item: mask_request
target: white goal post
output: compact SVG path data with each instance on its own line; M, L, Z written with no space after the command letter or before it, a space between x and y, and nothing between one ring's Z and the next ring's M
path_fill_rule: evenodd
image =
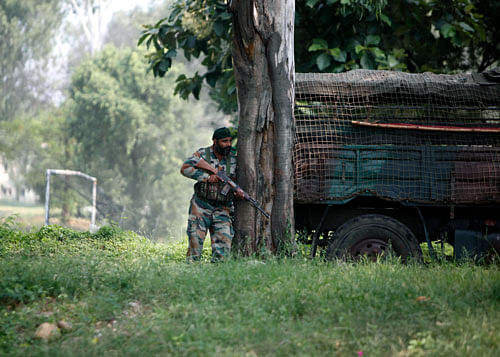
M77 171L70 170L52 169L47 169L46 174L46 181L45 204L45 225L49 225L49 216L50 204L49 206L50 198L50 178L52 174L63 175L75 176L79 176L89 180L93 182L92 189L92 206L91 217L90 230L95 229L96 209L96 187L97 179L84 173Z

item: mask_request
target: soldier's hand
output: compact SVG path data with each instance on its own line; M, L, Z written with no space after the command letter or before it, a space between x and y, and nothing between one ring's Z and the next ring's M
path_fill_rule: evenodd
M239 199L243 199L245 198L243 190L239 189L237 189L234 193L235 197Z
M207 181L210 183L215 183L220 181L221 180L217 175L213 174L211 174L208 179Z

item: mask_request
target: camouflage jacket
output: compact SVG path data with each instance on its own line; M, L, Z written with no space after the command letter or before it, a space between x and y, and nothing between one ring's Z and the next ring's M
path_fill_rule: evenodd
M221 193L229 190L224 183L209 183L208 180L210 174L201 169L195 167L200 160L202 158L214 167L220 170L224 170L231 179L235 180L236 176L236 151L231 149L230 153L221 160L219 160L213 151L212 147L205 148L201 148L198 150L184 162L181 168L181 173L187 177L196 180L195 189L195 193L198 197L212 201L223 202L233 201L233 193L225 194Z

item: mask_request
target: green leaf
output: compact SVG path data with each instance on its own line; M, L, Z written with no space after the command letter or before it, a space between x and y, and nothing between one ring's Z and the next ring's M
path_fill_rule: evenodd
M155 49L157 52L161 52L162 51L162 47L159 41L158 42L158 37L154 37L154 41L153 42Z
M213 25L213 29L215 33L218 37L222 37L224 34L224 24L222 21L218 20Z
M318 0L307 0L306 5L307 6L310 8L312 8L320 1Z
M224 20L232 20L232 14L226 11L223 12L218 15L219 19Z
M373 47L369 48L370 52L377 58L385 58L385 54L384 51L377 47Z
M186 80L186 78L187 78L185 74L182 74L178 76L176 80L176 82L180 82Z
M368 35L365 39L365 44L366 46L373 45L377 45L379 44L381 39L380 36L376 35Z
M339 49L341 48L333 48L335 49L330 49L329 52L334 59L339 62L345 62L347 58L347 52L342 50Z
M155 24L153 27L160 27L160 25L168 18L163 18L161 19L156 23Z
M175 49L171 49L162 57L170 59L172 58L175 58L177 54L177 51Z
M455 36L456 34L456 30L451 24L447 23L445 23L445 24L441 26L440 31L444 38L450 38Z
M322 71L326 69L331 63L331 59L330 55L326 53L321 53L316 59L316 64L319 70Z
M210 72L205 75L205 78L207 82L211 87L215 87L217 81L220 75L220 73L216 72Z
M198 82L194 88L192 92L194 97L198 100L199 100L199 96L201 89L201 82Z
M368 53L364 53L361 58L360 63L363 69L373 69L375 68L375 64L372 58Z
M460 22L459 24L462 29L468 32L474 32L474 30L471 26L464 22Z
M153 28L147 31L149 33L147 34L153 35L157 35L159 32L159 28Z
M345 46L342 46L346 49L344 50L350 51L354 50L357 45L361 45L359 41L358 41L354 38L347 38L349 39L345 40Z
M355 48L355 52L356 54L360 54L362 51L366 50L366 47L361 45L356 45Z
M329 51L330 55L334 57L339 56L341 52L340 48L336 47L338 48L329 49Z
M333 71L334 73L338 73L343 72L346 68L345 64L339 64L341 65L334 66Z
M382 22L383 22L390 26L392 25L392 23L389 17L386 15L382 13L379 16Z
M175 33L172 31L168 31L170 32L167 32L162 35L160 31L160 37L161 41L166 48L172 49L176 48L176 40Z
M196 36L189 36L187 39L186 46L189 48L195 48L196 42Z
M168 71L171 66L172 62L170 58L168 58L161 61L160 62L158 68L158 73L160 77L163 77L167 71Z
M388 58L388 64L389 68L391 68L395 67L400 63L393 55L389 55Z
M323 39L319 38L315 38L310 46L309 45L308 51L311 52L319 50L327 50L328 48L328 43Z
M147 34L142 35L138 41L138 44L136 45L140 46L143 42L149 35L150 34L145 33Z
M178 7L176 8L171 12L169 17L168 20L170 22L174 21L174 19L178 16L182 9L181 7Z
M236 92L236 85L234 84L230 84L227 89L226 93L229 95L231 95Z

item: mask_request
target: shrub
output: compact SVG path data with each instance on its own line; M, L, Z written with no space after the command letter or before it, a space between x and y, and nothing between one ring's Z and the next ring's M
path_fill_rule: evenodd
M77 239L84 239L90 236L90 232L79 232L57 225L50 225L41 227L36 236L40 239L52 239L60 241L72 240Z

